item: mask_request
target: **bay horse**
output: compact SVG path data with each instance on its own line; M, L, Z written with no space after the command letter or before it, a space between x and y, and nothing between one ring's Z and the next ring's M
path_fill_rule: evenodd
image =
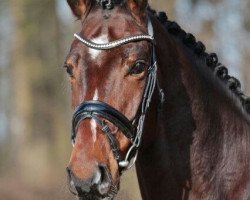
M67 0L74 15L81 21L82 27L81 32L76 34L64 66L70 78L72 93L72 106L75 110L72 123L72 138L73 149L67 170L70 191L80 199L114 199L119 189L120 176L136 162L136 166L142 198L148 200L249 200L250 196L250 126L249 118L250 108L250 100L241 90L240 82L235 78L229 75L227 68L220 63L215 53L207 54L203 43L196 40L192 34L186 32L175 22L169 20L164 12L158 13L148 7L148 0Z

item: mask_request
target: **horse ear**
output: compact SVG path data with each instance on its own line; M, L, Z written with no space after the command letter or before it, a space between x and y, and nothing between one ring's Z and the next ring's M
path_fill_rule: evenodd
M90 0L67 0L67 2L71 9L74 15L79 19L81 18L86 11L87 9L88 3L89 5Z
M148 4L148 0L127 0L127 4L132 14L138 21L142 21L144 19L146 11L145 13L145 11L147 7Z

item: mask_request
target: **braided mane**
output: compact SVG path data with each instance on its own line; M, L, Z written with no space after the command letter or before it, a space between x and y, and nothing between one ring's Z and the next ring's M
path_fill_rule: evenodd
M179 38L183 43L187 47L200 59L205 60L205 63L207 66L219 80L225 84L225 85L239 100L244 110L250 115L250 98L244 94L241 88L241 84L239 80L232 76L228 75L228 69L221 63L219 61L216 53L207 53L205 45L201 41L197 41L193 34L187 33L175 22L169 20L165 12L157 12L149 7L148 6L148 11L157 18L164 28L172 35ZM124 0L96 0L96 3L100 5L104 9L109 9L107 10L113 9L115 5L120 4L124 2Z
M172 21L169 20L165 12L155 12L157 11L150 9L152 8L148 8L149 12L156 17L159 21L170 34L174 36L179 38L184 44L187 47L196 54L198 58L205 60L207 66L220 81L224 83L227 88L238 98L236 99L239 99L242 106L245 111L249 114L250 114L250 98L244 94L242 90L241 89L241 84L239 80L234 77L229 75L228 73L228 69L222 64L219 61L216 53L208 53L207 54L205 45L201 42L200 41L196 41L196 39L193 34L189 33L186 33L176 22Z

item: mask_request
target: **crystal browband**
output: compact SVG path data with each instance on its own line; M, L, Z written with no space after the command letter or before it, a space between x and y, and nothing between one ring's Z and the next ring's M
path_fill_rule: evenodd
M99 50L106 50L114 48L127 43L139 41L146 40L153 42L154 40L154 38L152 36L148 35L136 35L127 37L113 41L108 43L102 44L98 44L91 41L83 38L77 33L75 33L74 36L75 37L80 41L90 48L96 49Z

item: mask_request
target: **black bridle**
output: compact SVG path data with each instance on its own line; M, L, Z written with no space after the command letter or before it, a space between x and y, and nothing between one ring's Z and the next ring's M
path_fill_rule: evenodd
M103 120L101 119L105 119L107 120L118 127L125 136L131 140L135 139L134 138L134 129L132 125L128 119L121 113L109 105L105 103L100 101L93 100L91 101L86 101L80 104L80 105L76 110L73 117L72 126L73 127L72 134L72 140L74 140L76 136L76 132L73 130L77 130L79 124L82 120L87 119L94 119L101 128L101 129L107 136L112 148L111 148L115 156L116 160L121 160L119 150L118 143L116 139L111 132L111 131L107 123Z
M144 34L131 36L124 38L105 44L97 44L91 41L81 37L79 34L73 34L76 38L88 47L99 50L105 50L114 48L122 45L127 43L141 41L146 40L152 43L152 52L151 65L148 70L147 78L142 101L141 102L141 110L137 116L140 116L132 122L125 116L120 112L111 106L103 102L95 100L82 102L76 109L73 115L72 126L72 133L71 137L72 143L74 146L77 130L80 122L86 119L91 119L95 120L102 130L106 135L110 144L113 154L119 165L120 171L131 168L135 164L136 158L137 160L138 149L141 143L142 136L145 117L148 108L155 88L156 83L157 69L157 65L155 51L153 28L150 20L148 17L148 34ZM130 140L132 144L126 155L125 160L121 160L119 145L118 141L112 133L110 128L105 120L106 120L114 125ZM137 126L132 124L136 121Z

